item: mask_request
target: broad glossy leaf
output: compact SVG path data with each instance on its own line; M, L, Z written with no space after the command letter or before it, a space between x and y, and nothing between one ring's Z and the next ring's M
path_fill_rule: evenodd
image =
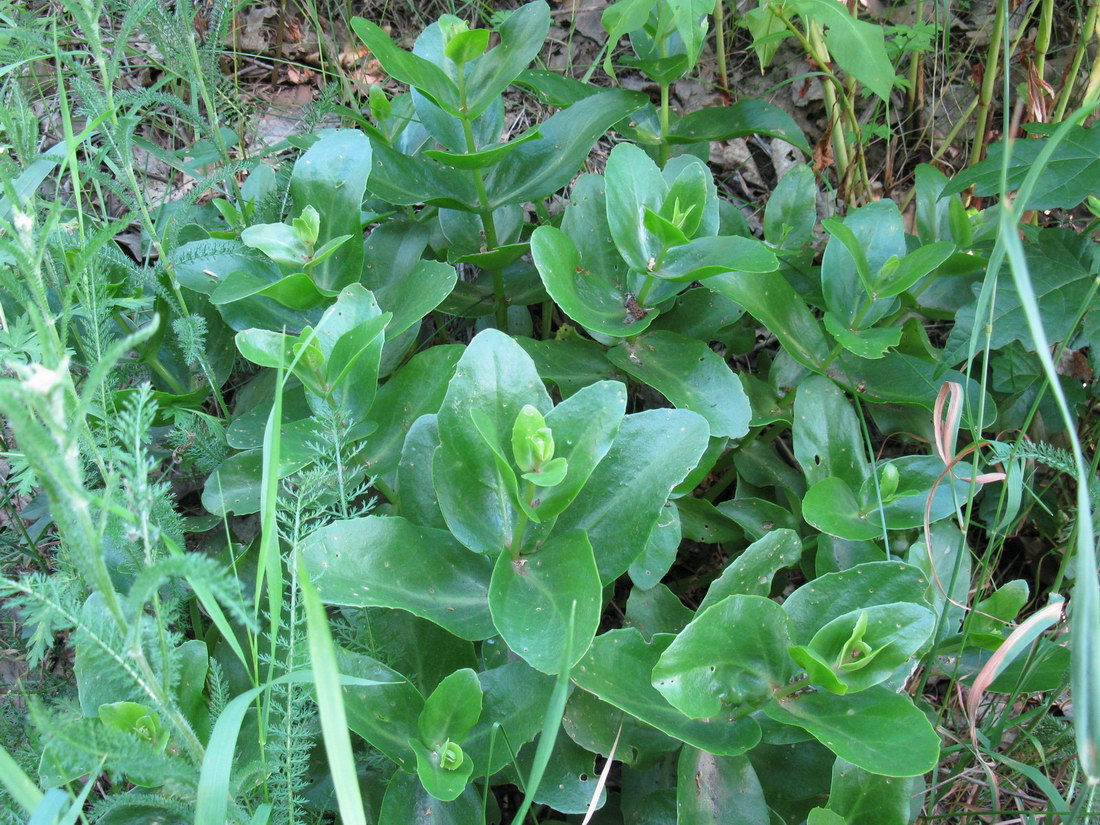
M1092 242L1067 228L1042 229L1035 242L1024 245L1028 269L1048 341L1055 342L1064 340L1079 312L1091 287L1095 268ZM1012 279L1007 277L999 279L993 298L993 307L989 322L992 326L989 347L994 350L1003 348L1013 341L1019 341L1026 351L1034 351L1021 301ZM976 301L960 309L956 314L956 327L952 330L944 356L949 364L965 358L970 335L975 325ZM981 337L983 347L986 335L982 332Z
M875 294L879 297L891 297L907 290L923 278L936 270L955 254L956 246L948 241L923 245L901 258L896 267L886 265L875 277Z
M747 536L754 540L762 538L778 527L799 531L800 524L790 511L770 501L753 497L733 499L723 502L716 507L719 513L729 518L741 527Z
M883 682L902 666L915 660L917 654L925 644L934 629L935 617L926 606L910 602L898 602L857 609L836 618L817 631L806 647L830 668L849 694ZM870 648L849 648L848 643L859 623L867 623L857 641Z
M387 328L387 338L392 339L409 328L438 306L449 295L457 281L457 274L453 266L439 261L424 260L417 263L413 270L399 280L392 281L376 290L376 297L381 307L392 310L394 316Z
M436 414L421 415L413 422L402 446L397 475L398 483L398 513L417 525L446 529L446 523L439 507L432 477L433 457L439 446L439 434Z
M510 435L516 417L525 404L530 404L543 413L549 412L551 402L529 356L508 336L496 330L486 330L476 335L459 361L438 415L441 446L433 461L433 477L440 506L451 530L459 540L475 551L494 555L511 544L514 517L510 482L471 416L475 412L482 416L488 428L500 438L495 452L504 453L504 438Z
M588 538L580 530L566 533L557 533L538 548L533 554L515 558L508 552L501 553L496 561L489 590L489 605L496 628L512 650L538 670L552 674L560 672L565 648L573 652L572 665L587 651L598 625L601 606L601 584Z
M476 673L472 669L465 668L455 671L443 679L427 699L418 720L418 729L421 740L430 747L436 747L448 739L461 743L477 722L482 710L482 689Z
M632 312L629 298L616 281L597 270L583 269L577 248L569 236L561 230L550 226L539 226L531 236L532 256L548 293L570 318L590 330L615 337L629 337L645 330L655 317L654 313Z
M476 116L493 102L538 55L544 45L550 24L550 10L545 2L538 0L524 5L510 15L498 29L499 41L495 47L470 65L467 81L470 96L467 102L469 116Z
M573 78L554 70L544 69L527 69L520 73L514 83L530 90L545 104L557 107L567 107L600 91L598 87Z
M386 639L381 648L385 653L388 666L400 672L425 696L429 695L445 677L458 670L478 667L473 643L455 636L434 623L402 610L368 610L364 611L345 611L345 616L354 631L374 640Z
M803 585L796 590L784 602L783 607L791 619L791 640L799 645L808 642L818 630L834 619L851 611L876 605L904 602L924 604L924 594L929 582L917 567L894 561L864 563L843 571L827 574Z
M520 337L515 340L535 362L537 370L544 381L556 386L563 400L568 398L590 384L617 378L619 374L606 359L604 348L592 341L578 337L541 340Z
M817 218L817 185L812 169L807 164L798 164L790 168L779 181L769 197L765 208L764 219L764 235L769 244L781 249L793 251L800 249L810 241Z
M668 185L654 161L640 148L630 143L620 143L613 149L607 161L605 175L607 218L615 245L628 265L636 271L645 272L653 267L662 250L660 239L646 228L643 221L646 208L658 212L668 195Z
M378 682L373 685L344 686L343 695L349 728L406 770L415 769L415 755L408 743L408 739L417 735L417 722L424 705L424 699L414 686L401 674L365 655L337 647L337 658L341 673Z
M884 531L882 517L877 507L863 508L856 494L844 480L836 477L827 477L816 483L807 491L803 500L803 516L807 522L823 532L844 539L855 541L868 541L883 537Z
M667 249L657 262L653 272L654 276L667 280L680 282L701 280L725 272L772 272L779 268L779 262L773 253L761 242L755 239L736 236L700 237L688 243Z
M823 372L824 358L830 350L818 321L814 318L806 304L780 273L728 273L713 276L703 283L706 287L742 305L777 337L790 357L812 371Z
M212 514L222 516L231 513L246 515L260 511L260 484L263 459L261 448L233 454L224 460L205 481L202 497L203 507ZM303 443L292 448L284 441L279 467L279 477L284 478L305 466L314 459L315 454ZM306 439L312 438L312 420L307 420L302 424L309 425L298 430L297 434Z
M587 270L612 283L621 294L620 303L625 305L625 294L639 292L644 282L644 275L631 272L615 245L607 214L606 181L602 175L586 174L579 177L572 187L570 198L561 222L561 228L575 244L579 253L581 270Z
M446 532L416 525L400 517L368 516L334 522L313 533L302 545L302 556L324 602L360 607L377 606L403 609L429 620L465 639L480 640L494 634L488 603L491 566L488 560L464 549ZM409 547L417 547L418 554L410 554Z
M829 52L843 70L854 77L882 100L888 101L893 87L898 80L887 53L882 28L875 24L858 19L845 8L829 0L797 0L793 4L800 14L826 27L825 39Z
M591 693L579 689L573 691L568 701L562 723L563 728L570 739L588 751L606 756L610 754L617 738L618 744L615 749L616 759L626 764L651 761L655 755L677 750L681 745L680 741L641 721L612 705L598 699Z
M386 327L391 317L389 313L381 315L364 321L340 336L329 354L325 379L326 389L331 400L347 414L349 420L356 422L365 418L373 403L377 388Z
M597 793L599 773L595 770L593 753L582 748L567 736L559 734L534 799L537 804L547 805L560 814L585 814ZM520 751L517 765L508 772L516 778L530 776L537 745L531 744ZM600 789L597 799L597 808L602 807L606 799L606 792Z
M272 282L249 271L239 270L229 274L210 296L211 303L220 306L240 301L247 301L256 297L266 297L289 309L302 311L311 309L326 301L327 295L319 290L311 277L301 271Z
M850 488L857 491L869 472L869 466L858 420L846 395L828 377L808 376L798 387L795 397L792 433L794 455L810 485L829 477L837 477L847 483Z
M842 816L826 808L815 807L811 809L807 817L807 825L847 825L847 820Z
M320 215L320 231L316 244L318 250L332 240L345 235L352 238L310 271L313 279L321 289L338 290L351 283L358 282L362 274L364 254L360 216L368 176L372 167L371 141L361 132L349 128L326 133L296 161L291 175L290 190L294 214L300 214L306 206L313 206Z
M1020 211L1071 208L1081 203L1087 196L1099 194L1096 171L1100 166L1100 130L1094 127L1072 126L1047 162L1027 203L1016 205ZM985 159L959 174L944 190L945 194L955 194L973 186L975 194L984 197L1000 194L1002 168L1005 164L1005 143L1001 141L990 145ZM1007 187L1009 191L1018 189L1048 142L1050 137L1033 137L1012 141L1007 166Z
M739 380L723 359L702 341L689 339L672 332L654 331L609 350L606 356L613 364L640 381L658 390L676 406L696 412L708 421L711 436L739 438L747 434L751 410Z
M802 553L802 542L794 531L781 528L773 531L751 544L738 556L731 561L719 577L711 583L704 598L698 608L699 615L729 596L740 595L768 596L771 590L772 579L779 570L792 566L800 560Z
M482 148L475 152L464 153L450 152L438 150L424 150L423 155L457 169L470 170L487 168L498 163L510 152L516 147L530 140L541 137L541 131L535 127L504 143L498 143Z
M351 27L378 60L389 75L398 81L414 87L429 97L438 105L458 115L458 90L454 83L443 70L432 62L397 47L386 33L376 24L362 18L352 18Z
M486 180L491 208L537 200L553 193L567 185L584 162L597 140L613 125L627 116L645 102L645 95L621 90L606 90L588 97L553 115L540 124L541 138L527 142L510 152L491 170Z
M739 524L705 499L688 495L675 499L675 505L680 515L683 535L693 541L709 544L722 544L739 541L744 538L744 532Z
M545 417L546 425L551 428L556 445L555 458L564 458L568 464L566 477L555 486L542 489L537 493L539 503L535 510L544 521L560 514L575 498L612 445L626 410L626 387L619 382L603 381L587 386L552 409Z
M912 455L881 462L876 470L880 475L888 467L896 468L898 480L892 499L884 504L881 511L887 527L891 529L905 529L923 526L926 508L930 522L934 523L947 518L966 503L970 490L970 483L961 479L969 479L975 472L973 466L967 462L960 462L954 465L954 475L943 476L933 493L932 488L944 470L944 464L938 456L922 456ZM870 520L878 521L878 498L874 485L875 478L867 478L859 491L860 511L870 513ZM926 507L931 496L931 507Z
M663 653L653 671L653 684L670 703L693 719L718 717L728 708L740 710L744 705L755 706L762 704L789 679L792 669L787 650L789 642L788 617L779 605L767 598L741 595L729 597L698 614Z
M441 801L431 796L416 775L397 770L389 780L378 819L378 825L467 825L481 821L482 803L479 795L473 787L469 785L455 800Z
M708 427L704 419L690 411L658 409L625 416L613 445L573 503L558 519L555 529L559 531L578 529L585 531L591 541L602 581L609 582L621 575L643 548L670 493L692 468L706 449L708 438Z
M768 705L764 711L775 721L802 727L846 761L883 776L900 777L919 776L935 768L939 755L939 738L925 714L913 705L908 696L898 694L881 685L861 692L842 696L821 692L802 693Z
M962 413L963 428L978 424L970 419L976 416L982 401L981 388L977 381L956 370L944 370L942 365L903 352L888 352L882 359L868 360L842 352L829 369L829 375L844 387L873 403L900 404L921 407L930 413L934 410L936 397L944 381L958 382L963 387L966 398ZM997 406L987 395L984 406L985 412L984 429L992 425L997 415Z
M823 322L826 329L845 349L861 358L868 359L882 358L888 350L899 345L902 335L902 327L878 327L866 329L853 329L831 312L826 311L823 317Z
M677 825L768 825L772 822L762 788L752 764L746 756L717 756L689 746L682 749L677 765Z
M291 226L284 223L253 224L242 231L240 237L242 243L251 248L258 250L275 262L288 267L302 267L309 259L308 249ZM225 282L219 290L215 290L215 294L225 286ZM228 300L217 301L223 304Z
M633 560L628 571L632 582L638 587L649 588L654 586L663 579L674 563L682 538L679 511L677 507L670 502L665 507L647 541L643 552Z
M844 822L848 825L908 825L912 820L914 800L919 796L924 783L918 776L904 780L874 774L838 758L833 767L828 809L843 815Z
M694 614L668 587L662 584L657 584L648 589L633 588L627 600L626 611L626 624L638 629L648 644L657 633L672 634L679 633L691 620Z
M397 205L413 205L422 203L454 209L475 210L478 206L478 195L469 174L426 157L406 155L376 140L372 140L373 165L368 184L371 193L389 203Z
M409 744L416 755L417 763L417 774L424 788L433 799L448 803L458 798L467 787L473 771L473 763L466 758L461 746L454 742L447 741L438 748L430 748L418 739L411 739Z
M870 327L898 305L895 299L875 299L866 310L871 277L892 257L902 258L907 253L903 221L898 207L891 200L880 200L853 211L831 228L833 234L826 246L821 265L821 284L827 307L845 327L858 321L860 328Z
M651 674L660 656L673 640L672 636L658 633L648 645L635 627L607 632L596 638L589 652L575 667L571 676L576 683L600 699L657 728L667 734L708 752L723 755L738 755L758 744L760 733L759 725L749 717L731 723L725 716L706 720L689 719L667 702L651 683Z
M475 763L475 776L493 775L511 760L508 747L504 743L503 736L517 748L534 738L542 726L546 703L549 702L554 683L552 678L533 669L526 662L517 660L479 673L478 677L483 689L483 701L481 719L464 740L462 748ZM490 742L493 741L491 764L489 758Z
M371 408L370 420L378 424L375 432L364 440L362 452L366 469L373 474L386 475L397 468L406 436L414 421L423 415L436 413L442 403L449 380L464 349L456 344L432 347L416 355L393 375L379 390Z
M705 141L725 140L759 134L782 139L809 155L811 151L802 131L788 113L776 105L756 100L743 100L728 106L704 108L687 114L677 120L669 136L669 143L693 143Z
M770 806L783 814L786 822L799 821L807 808L815 802L824 804L830 784L831 768L836 759L833 753L802 731L774 723L761 713L758 717L762 723L806 736L806 740L782 745L770 744L764 741L748 754Z

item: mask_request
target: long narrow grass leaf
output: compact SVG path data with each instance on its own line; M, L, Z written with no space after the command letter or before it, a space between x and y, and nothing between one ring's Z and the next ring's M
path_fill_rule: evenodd
M10 796L19 806L29 813L33 812L43 800L43 793L27 775L4 747L0 745L0 780Z
M1096 569L1096 544L1090 497L1092 475L1085 460L1074 418L1066 398L1053 360L1024 250L1016 229L1017 221L1012 205L1007 201L1006 172L1009 154L1006 150L1002 172L1001 211L998 237L994 258L1000 248L1008 258L1014 282L1025 316L1031 338L1067 433L1074 461L1077 488L1076 577L1069 611L1071 631L1071 681L1074 703L1074 723L1080 763L1091 785L1100 784L1100 631L1100 589ZM1093 103L1077 110L1054 130L1017 192L1017 202L1026 203L1056 149L1074 127L1094 112L1100 104Z
M363 803L360 792L340 684L335 650L324 606L299 556L297 561L299 569L299 581L306 615L307 633L323 739L343 825L366 825Z
M546 708L536 750L527 780L524 798L513 820L513 825L521 825L532 805L554 748L561 725L569 693L572 656L572 643L576 609L577 605L574 601L564 640L562 666Z

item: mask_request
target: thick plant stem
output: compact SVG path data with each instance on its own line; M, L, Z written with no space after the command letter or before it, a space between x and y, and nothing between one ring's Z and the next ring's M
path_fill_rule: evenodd
M1044 80L1046 59L1050 45L1053 20L1053 0L1042 0L1034 44L1035 59L1034 60L1035 70L1040 80Z
M716 0L713 16L715 31L715 48L717 63L717 71L719 83L726 95L730 96L728 69L726 57L726 46L725 23L724 0Z
M842 107L837 95L837 88L827 79L822 85L823 94L830 127L838 180L842 181L847 177L850 161L850 152L844 132ZM824 71L830 64L830 57L823 38L820 26L815 23L809 23L806 42L811 56Z
M1089 6L1085 21L1080 32L1076 49L1070 65L1065 74L1065 78L1051 120L1053 122L1060 122L1063 118L1073 91L1074 84L1090 40L1095 36L1098 16L1100 9L1100 0L1092 0Z
M660 85L660 109L659 114L661 134L661 141L659 145L659 158L658 165L663 169L669 159L670 151L668 140L670 116L669 84L665 83Z
M913 51L909 67L909 88L907 92L907 113L911 117L917 113L923 105L923 51ZM925 0L916 0L915 7L915 20L919 24L924 21Z
M985 64L985 72L980 90L974 139L968 165L972 166L984 158L990 111L998 73L1002 38L1006 14L1006 0L998 0L993 26L990 35L990 41Z
M478 198L478 203L481 208L478 213L481 219L485 238L486 251L494 249L499 245L493 214L481 169L471 170ZM495 317L497 328L503 331L507 329L507 304L504 288L503 273L498 269L489 270L493 281L495 305ZM472 118L463 115L461 119L467 153L474 153L477 149L473 131ZM458 81L461 110L466 113L466 87L463 66L459 64Z

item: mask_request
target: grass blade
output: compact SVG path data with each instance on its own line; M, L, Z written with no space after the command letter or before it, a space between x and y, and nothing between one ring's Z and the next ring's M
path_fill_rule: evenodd
M0 745L0 780L10 796L19 806L29 813L34 812L43 799L43 793L27 775L4 747Z
M363 803L360 792L343 701L335 650L324 606L299 557L299 583L305 608L310 659L313 665L314 681L324 743L343 825L366 825Z
M1076 471L1077 493L1077 510L1076 575L1070 608L1072 666L1071 681L1075 711L1074 720L1079 760L1091 786L1100 783L1100 627L1100 589L1096 569L1096 541L1091 509L1090 492L1092 476L1084 457L1074 418L1065 396L1053 361L1023 247L1016 230L1015 212L1002 191L1002 207L998 245L1004 248L1034 346L1066 430ZM1094 104L1078 110L1055 130L1019 189L1018 198L1024 204L1044 170L1051 155L1073 126L1082 121L1098 107Z
M576 604L574 600L566 634L563 654L562 667L546 708L539 740L526 784L525 796L513 820L513 825L522 825L524 819L529 811L550 759L561 725L566 703L569 696L573 631L575 620Z

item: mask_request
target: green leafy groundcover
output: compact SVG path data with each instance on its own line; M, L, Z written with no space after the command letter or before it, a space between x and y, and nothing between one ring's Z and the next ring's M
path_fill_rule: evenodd
M940 172L918 169L913 235L896 204L884 199L827 220L816 240L818 181L805 164L789 170L764 208L763 238L753 236L702 160L710 141L756 132L810 148L785 113L757 100L677 117L630 91L590 87L529 68L549 33L551 10L539 0L509 13L492 34L445 14L405 51L374 23L356 18L353 28L392 79L409 88L390 97L376 86L354 125L297 137L300 155L276 172L256 161L233 196L196 208L164 238L164 259L139 276L160 285L143 326L94 365L77 392L61 358L2 380L0 404L46 494L72 584L32 577L3 584L41 634L74 628L76 703L30 705L43 745L31 775L3 753L12 799L43 823L104 773L98 822L306 822L338 809L343 822L483 824L535 808L545 823L603 807L607 822L907 824L941 758L936 716L921 694L922 675L970 679L1008 636L1028 589L1009 582L963 623L972 567L967 541L1018 530L1025 496L1036 496L1021 456L1004 441L956 460L957 440L1026 429L1041 406L1042 373L1016 292L983 279L993 243L985 213L968 214ZM1067 230L1027 227L1027 251L1048 333L1065 344L1096 346L1095 246ZM706 30L688 4L619 0L603 17L613 36L631 34L632 65L663 87L695 66ZM797 2L798 14L818 16L843 68L884 99L894 78L876 29L823 2ZM181 522L151 472L161 440L201 480L201 508ZM517 82L561 105L526 132L505 140L503 92ZM1033 670L993 683L1060 685L1068 665L1061 646L1040 639ZM965 374L971 332L992 317L992 383ZM109 371L125 352L148 366L154 383L136 390L112 383ZM16 313L29 328L54 311L29 292ZM577 175L598 139L615 142L602 171ZM1046 205L1080 201L1086 192L1071 183L1036 196ZM622 763L607 784L596 780L597 757ZM988 161L964 182L989 189ZM927 328L956 319L945 341ZM1091 147L1090 132L1078 130L1072 146ZM346 721L351 747L331 728ZM1006 665L1027 647L1006 647Z

